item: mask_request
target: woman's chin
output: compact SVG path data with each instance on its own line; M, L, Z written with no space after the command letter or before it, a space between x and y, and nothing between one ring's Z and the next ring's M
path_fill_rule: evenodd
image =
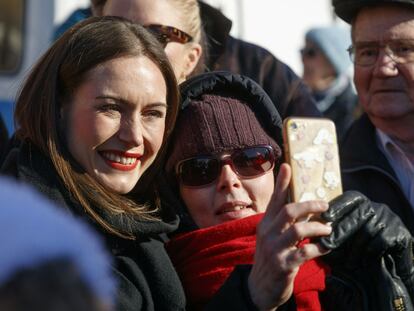
M122 195L131 192L135 186L137 184L138 180L137 178L128 177L124 176L113 176L106 174L104 175L106 176L98 176L97 179L100 184L108 190Z

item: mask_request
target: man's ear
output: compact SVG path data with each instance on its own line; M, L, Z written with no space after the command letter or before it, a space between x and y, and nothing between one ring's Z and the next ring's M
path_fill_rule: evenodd
M196 67L201 57L202 53L202 48L200 44L196 43L192 43L191 45L188 49L186 57L187 57L186 62L186 63L183 74L184 76L184 80L189 76L190 76Z

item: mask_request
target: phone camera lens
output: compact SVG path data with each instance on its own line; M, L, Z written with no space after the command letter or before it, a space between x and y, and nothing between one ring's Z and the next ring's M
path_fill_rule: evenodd
M296 122L292 122L290 125L290 126L292 130L296 130L298 127L297 123Z

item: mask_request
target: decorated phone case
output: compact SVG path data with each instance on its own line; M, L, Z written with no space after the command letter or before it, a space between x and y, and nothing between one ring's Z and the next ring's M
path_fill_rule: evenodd
M291 117L284 120L284 145L286 161L289 163L292 169L292 177L290 186L291 202L302 202L310 200L324 200L328 202L342 193L342 187L339 162L337 140L335 126L331 120L322 118L297 118Z

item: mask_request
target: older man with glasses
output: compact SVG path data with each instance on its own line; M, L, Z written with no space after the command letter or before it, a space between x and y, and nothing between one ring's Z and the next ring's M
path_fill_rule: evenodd
M365 113L353 126L344 141L342 147L343 184L345 188L359 190L374 201L386 203L399 215L412 234L414 233L414 0L333 0L333 5L338 16L352 25L352 44L348 50L354 63L355 73L354 80L360 102Z

